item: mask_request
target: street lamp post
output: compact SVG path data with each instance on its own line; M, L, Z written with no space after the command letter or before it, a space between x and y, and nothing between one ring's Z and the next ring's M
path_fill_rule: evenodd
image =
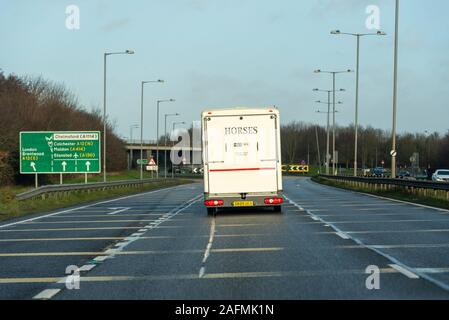
M357 33L346 33L339 30L334 30L336 31L331 31L331 34L338 35L346 35L355 36L357 39L356 62L356 86L355 109L355 125L354 158L354 176L357 176L357 165L358 143L358 112L359 90L359 68L360 38L364 36L372 36L376 35L379 36L383 36L387 34L379 30L375 33L363 33L365 34Z
M147 81L141 81L141 103L140 118L141 126L140 124L141 129L140 136L140 162L140 178L142 181L143 177L143 127L143 109L144 101L143 103L144 97L144 85L148 83L163 83L164 81L165 80L157 79L159 80Z
M104 81L103 112L103 179L105 183L107 181L106 168L106 146L107 138L106 140L107 131L106 110L106 82L107 60L107 56L111 55L124 54L134 54L134 50L127 50L123 52L105 52L104 55Z
M139 125L135 124L134 124L130 126L130 142L132 145L133 141L133 129L135 129L139 128Z
M336 113L339 113L339 111L335 109L332 111L331 112L328 106L328 111L325 111L317 110L316 113L325 114L327 114L327 147L328 159L329 159L326 164L326 173L328 176L329 172L329 162L331 158L330 156L329 147L329 121L330 113L332 113L334 118ZM329 104L326 102L316 101L318 103ZM343 103L339 101L335 104L343 104Z
M162 100L157 100L157 135L156 139L157 143L156 158L156 163L158 170L156 171L156 175L158 179L159 177L159 137L159 111L160 103L165 102L173 102L176 100L174 99L164 99Z
M136 129L140 127L136 124L130 126L130 135L129 140L130 138L129 144L133 144L133 129ZM132 169L133 155L133 150L131 147L130 151L129 162L129 169Z
M176 125L179 124L185 124L185 122L173 122L172 125L172 133L174 132L175 128ZM174 172L173 161L172 164L172 180L174 177ZM174 144L173 145L174 147Z
M335 91L336 74L345 73L349 73L353 72L353 71L349 69L344 71L324 71L319 69L314 71L316 73L325 73L332 74L333 84L332 88L333 87L332 91L333 95L333 130L332 128L333 134L333 155L332 153L333 162L332 160L333 175L337 175L336 169L336 165L335 160L336 160L335 139L335 107L336 103L335 98Z
M165 114L164 131L164 148L165 146L164 153L164 177L166 180L167 176L167 154L166 150L167 144L167 118L171 116L178 116L179 114L180 113L175 113L173 114Z
M426 137L426 143L425 141L426 147L426 151L425 149L426 155L426 168L429 169L430 167L429 158L430 160L430 155L429 138L431 134L430 133L428 130L425 130L424 133Z
M393 114L392 135L392 139L391 162L391 170L392 172L391 177L394 178L396 177L396 159L397 155L396 146L396 123L397 101L397 91L398 69L398 41L399 33L398 35L399 23L399 0L396 0L395 9L395 27L394 62L394 77L393 100Z
M329 132L330 122L329 118L330 112L330 106L331 102L330 97L332 90L327 90L313 89L313 91L318 92L327 92L328 96L327 102L316 101L318 102L316 103L324 103L328 105L327 118L327 125L326 130L327 134L326 145L326 161L325 165L326 171L326 175L329 175L329 163L330 159L329 144L330 136L329 138L330 133ZM341 92L345 91L344 89L340 89L339 92ZM341 102L338 103L341 104Z

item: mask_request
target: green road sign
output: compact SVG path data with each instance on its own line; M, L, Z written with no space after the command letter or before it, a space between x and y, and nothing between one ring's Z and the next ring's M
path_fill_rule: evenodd
M148 163L148 159L137 159L137 164L140 165L147 165Z
M54 173L101 173L100 131L48 132L20 132L20 173L24 174L45 173L49 174Z

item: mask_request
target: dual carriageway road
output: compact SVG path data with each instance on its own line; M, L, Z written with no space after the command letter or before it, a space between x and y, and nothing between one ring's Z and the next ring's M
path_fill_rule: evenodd
M208 217L202 202L202 183L195 183L108 200L6 222L0 223L0 299L294 299L449 299L449 211L409 204L319 185L306 178L287 178L283 180L285 200L282 215L267 209L250 209L219 212L215 217ZM370 265L379 268L379 289L368 289L366 283L369 276L365 271ZM79 289L76 282L77 277L67 277L75 268L80 275Z

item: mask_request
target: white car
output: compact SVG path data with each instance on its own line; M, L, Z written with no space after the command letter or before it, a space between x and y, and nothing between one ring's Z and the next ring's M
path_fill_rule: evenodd
M449 169L438 169L440 170L436 170L434 174L432 175L432 179L433 181L442 182L449 182Z

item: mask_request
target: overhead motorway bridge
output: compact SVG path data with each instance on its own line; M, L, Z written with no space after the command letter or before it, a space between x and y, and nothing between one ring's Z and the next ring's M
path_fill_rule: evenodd
M182 152L189 154L191 160L193 157L201 162L202 154L201 156L202 148L184 147L172 146L172 142L167 142L167 145L162 145L164 144L158 146L155 140L144 140L142 150L143 148L143 158L146 159L150 158L151 155L156 159L157 150L159 150L159 166L163 168L165 161L165 156L167 160L167 167L171 167L172 163L170 157L170 153L172 149L179 152L180 157ZM138 168L137 160L140 159L141 145L141 140L128 140L125 146L127 154L128 164L128 169Z

